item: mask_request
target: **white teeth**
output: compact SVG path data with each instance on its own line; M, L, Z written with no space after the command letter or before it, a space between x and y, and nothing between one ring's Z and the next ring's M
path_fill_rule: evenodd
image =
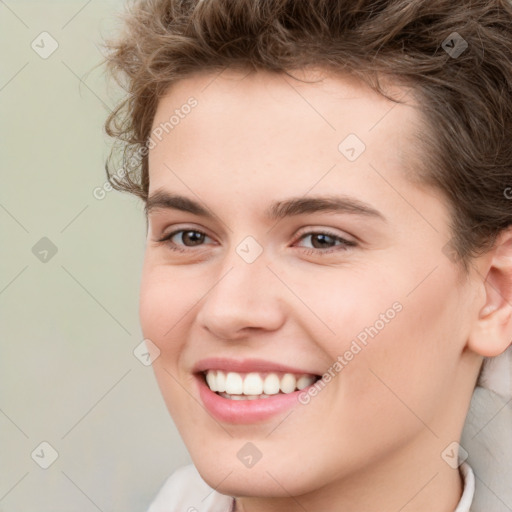
M264 393L268 395L273 395L279 393L280 389L280 383L279 378L277 374L271 373L265 377L263 388Z
M296 379L293 374L287 373L282 378L280 382L280 390L284 393L290 393L294 391L296 387Z
M269 398L269 395L264 394L256 395L230 395L226 393L219 393L219 395L225 398L231 399L234 400L253 400L260 399Z
M277 394L281 392L286 394L294 392L296 389L301 390L311 385L316 381L316 377L310 374L295 375L290 373L279 375L276 373L262 374L255 372L244 374L233 372L226 373L220 370L208 370L206 373L206 381L210 390L217 392L222 396L236 400L243 399L247 399L252 400L260 398L267 398L268 396Z
M315 382L315 378L311 376L304 376L306 375L302 376L298 379L297 380L296 386L298 390L301 390L309 386ZM217 382L217 388L219 385L218 380Z
M217 391L218 391L217 385L217 381L216 377L214 373L210 371L210 372L207 373L206 377L207 383L210 389L211 390L216 392Z
M226 393L231 395L238 394L243 394L243 381L241 375L233 372L229 372L226 377L225 386L226 390L225 391Z
M223 371L218 371L216 375L216 387L217 387L216 391L221 392L225 392L226 390L226 377Z
M234 395L230 395L230 399L235 400L244 400L243 395L240 395L236 394Z
M243 395L258 395L262 394L263 390L263 382L259 374L255 373L250 373L246 375L246 376L243 382Z

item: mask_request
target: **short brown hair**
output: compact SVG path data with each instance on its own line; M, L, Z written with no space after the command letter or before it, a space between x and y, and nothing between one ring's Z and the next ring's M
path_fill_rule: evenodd
M283 72L315 65L356 75L386 97L377 77L386 76L411 88L419 99L426 126L421 136L427 172L417 170L418 180L442 191L450 204L453 251L466 269L470 258L490 248L498 234L512 223L512 4L508 0L329 0L146 0L129 3L121 35L106 43L108 68L129 93L106 120L106 131L122 144L122 176L114 171L115 146L106 164L107 175L114 188L134 194L146 201L149 187L147 147L158 102L173 83L194 73L234 68Z

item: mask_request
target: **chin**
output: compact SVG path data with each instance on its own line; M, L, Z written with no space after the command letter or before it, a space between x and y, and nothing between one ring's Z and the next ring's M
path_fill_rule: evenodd
M278 466L270 461L265 464L262 460L251 468L245 468L237 459L235 464L217 460L207 461L203 459L194 463L203 480L211 487L222 494L235 497L254 497L287 498L313 491L317 487L314 482L308 481L305 472L310 473L311 468L297 471L298 461L288 462L285 467Z

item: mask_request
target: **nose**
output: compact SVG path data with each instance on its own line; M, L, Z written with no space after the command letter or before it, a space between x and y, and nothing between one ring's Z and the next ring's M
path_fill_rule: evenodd
M265 260L261 256L256 262L248 263L242 260L236 261L237 255L225 266L202 301L202 306L198 312L196 319L202 328L208 330L212 335L225 340L236 340L253 333L257 330L266 331L278 330L284 322L285 316L283 296L283 286L271 271L267 267Z

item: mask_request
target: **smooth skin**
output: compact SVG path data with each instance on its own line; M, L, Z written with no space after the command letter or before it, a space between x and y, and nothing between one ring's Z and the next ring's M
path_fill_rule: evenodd
M406 103L395 104L355 80L310 68L294 75L316 83L304 83L285 74L233 71L199 73L176 83L159 102L153 130L193 97L198 104L151 148L149 156L150 198L157 192L182 195L204 206L210 217L158 205L149 209L147 242L140 292L140 317L143 334L162 351L152 365L166 404L203 479L220 493L236 496L236 512L310 511L379 512L452 512L462 495L461 476L440 455L451 442L458 442L483 356L494 356L505 350L512 338L512 234L505 230L493 250L473 261L467 277L443 249L450 239L448 206L441 194L409 179L428 157L412 138L425 127L412 90L393 88ZM192 368L206 357L255 358L284 363L321 375L347 350L358 334L371 325L397 301L403 308L307 405L298 404L283 414L247 426L217 422L202 405ZM276 200L342 195L379 212L380 216L348 211L313 211L273 220L264 215ZM365 144L365 150L352 162L337 147L351 133ZM236 453L250 440L263 456L252 468L244 467ZM264 251L249 264L235 250L250 235ZM158 241L179 230L168 241Z

